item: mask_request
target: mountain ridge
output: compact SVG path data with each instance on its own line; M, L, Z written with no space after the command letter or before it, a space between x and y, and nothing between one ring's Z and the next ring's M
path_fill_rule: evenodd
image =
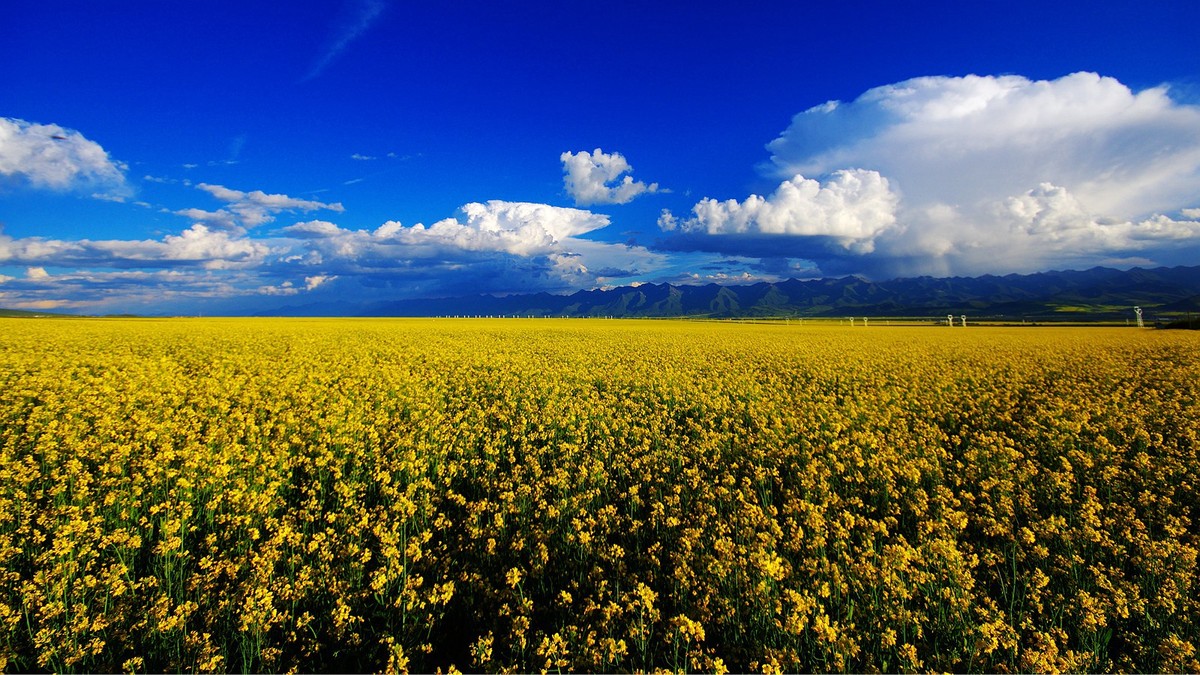
M563 296L545 292L501 296L485 295L386 301L360 306L353 316L454 316L683 317L734 318L780 316L811 317L880 316L937 318L952 314L967 314L982 318L1008 318L1041 320L1133 318L1133 306L1142 306L1149 321L1156 312L1200 312L1200 265L1121 270L1099 266L1088 269L971 277L914 277L875 282L858 276L802 280L796 279L740 285L649 283L605 289L580 290ZM287 316L321 315L322 305L284 307L270 315Z

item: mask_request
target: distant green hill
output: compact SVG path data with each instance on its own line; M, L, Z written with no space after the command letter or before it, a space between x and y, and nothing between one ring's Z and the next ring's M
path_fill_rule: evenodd
M0 308L0 317L23 318L51 317L58 316L63 317L72 316L65 314L41 311L36 311L9 309Z

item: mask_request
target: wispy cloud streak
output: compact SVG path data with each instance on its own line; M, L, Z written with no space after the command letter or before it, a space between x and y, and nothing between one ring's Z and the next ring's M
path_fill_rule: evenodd
M382 13L386 6L384 0L359 0L354 8L349 12L349 18L340 26L332 41L308 73L302 78L301 82L307 82L319 76L347 47L369 29Z

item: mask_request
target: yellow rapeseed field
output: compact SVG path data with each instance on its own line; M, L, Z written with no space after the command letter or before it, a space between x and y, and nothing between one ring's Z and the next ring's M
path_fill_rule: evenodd
M857 327L592 320L0 320L0 670L111 671L667 670L738 671L1200 671L1200 483L1200 340L1195 333L1114 328Z

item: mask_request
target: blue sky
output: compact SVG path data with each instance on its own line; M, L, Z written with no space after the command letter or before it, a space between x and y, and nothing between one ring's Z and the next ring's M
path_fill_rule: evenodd
M556 292L645 282L728 283L852 274L881 279L909 275L971 275L1090 267L1194 264L1200 260L1200 5L1190 2L1082 2L776 3L414 3L367 0L322 3L14 2L0 27L0 307L92 312L247 313L291 305L350 312L357 303L475 293Z

